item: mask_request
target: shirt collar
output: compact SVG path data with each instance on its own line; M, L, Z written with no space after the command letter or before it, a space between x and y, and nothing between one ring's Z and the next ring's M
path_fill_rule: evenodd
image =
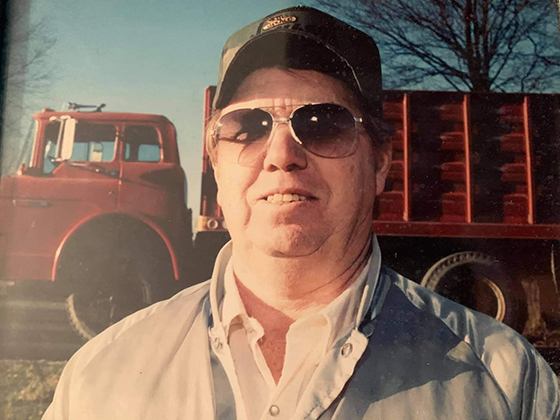
M234 281L231 260L233 244L231 240L222 249L217 257L210 285L210 298L212 318L214 319L214 332L225 338L231 322L239 315L247 315ZM347 291L350 295L355 290L354 296L359 297L355 289L362 289L361 285L365 280L354 324L357 329L363 321L372 303L374 293L378 286L381 263L381 254L375 233L372 239L372 254L365 270L361 273L359 278L344 292L321 311L327 310L330 316L340 309L337 305L343 305L344 295ZM224 300L226 290L230 293L230 288L234 295L231 304ZM227 307L222 308L223 312L219 310L223 303L227 303ZM382 301L376 300L376 304ZM379 311L373 311L374 315ZM227 327L225 331L223 325Z
M220 318L226 334L226 336L229 335L229 328L234 320L238 319L245 324L245 322L248 316L244 305L241 299L238 288L235 282L235 277L234 277L232 260L230 259L227 264L224 276L224 297L221 303L221 314Z
M369 274L372 263L376 256L372 253L366 265L356 280L352 284L330 303L316 314L325 318L329 327L329 336L327 344L328 346L337 341L340 337L346 333L348 328L352 325L360 325L355 318L359 310L360 300L366 284L369 279Z

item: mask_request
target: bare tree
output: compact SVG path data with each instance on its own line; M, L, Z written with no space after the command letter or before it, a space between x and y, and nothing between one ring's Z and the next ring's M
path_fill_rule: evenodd
M523 91L546 92L557 91L560 87L560 49L554 0L315 0L317 4L370 33L379 44L388 87L437 89L441 88L477 91Z
M30 94L37 94L42 93L52 84L52 67L48 61L49 53L55 43L54 37L50 36L45 19L35 22L28 23L28 17L20 13L12 13L10 18L9 55L6 82L10 88Z
M29 12L30 4L29 0L21 0L16 2L11 2L8 12L8 21L9 25L8 34L7 63L3 81L4 89L4 105L2 115L2 151L1 168L3 174L13 172L22 161L29 150L31 145L30 114L37 109L36 99L47 92L53 80L53 67L49 60L49 55L55 43L55 39L50 33L46 20L31 22L29 18Z

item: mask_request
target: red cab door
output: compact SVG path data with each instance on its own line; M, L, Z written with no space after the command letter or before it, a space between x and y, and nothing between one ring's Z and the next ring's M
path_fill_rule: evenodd
M5 275L12 280L38 280L51 279L55 255L62 241L71 230L82 221L94 215L116 210L118 201L119 173L119 164L116 151L117 125L106 122L90 121L86 122L78 121L70 145L60 143L71 140L61 135L61 120L43 121L40 125L36 151L39 155L39 166L14 179L12 203L13 207L13 225L7 241L6 267ZM67 154L66 158L60 158L64 147Z

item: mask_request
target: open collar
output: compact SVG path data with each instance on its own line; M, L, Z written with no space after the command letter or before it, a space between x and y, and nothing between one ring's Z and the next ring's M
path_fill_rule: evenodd
M356 320L354 329L358 329L376 316L379 312L386 292L385 287L380 287L379 282L379 276L381 265L381 253L376 235L372 235L372 256L367 279L362 293L360 304L356 316ZM220 306L223 300L225 293L224 280L227 268L232 256L233 242L229 241L221 250L217 257L210 283L210 295L211 317L210 325L213 331L213 335L217 335L224 339L226 333L222 326L220 314ZM375 292L379 289L379 293Z

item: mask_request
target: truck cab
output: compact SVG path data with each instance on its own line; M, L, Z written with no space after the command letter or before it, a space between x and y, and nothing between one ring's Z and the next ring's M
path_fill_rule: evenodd
M99 107L95 112L55 112L47 108L33 116L36 126L33 148L29 163L21 165L17 173L1 179L0 188L0 278L11 285L33 280L59 283L74 300L74 311L90 311L86 335L91 334L135 310L167 295L168 285L184 278L192 238L190 210L186 208L186 179L179 160L175 128L168 119L160 115L102 112ZM100 316L107 318L102 322L92 321ZM101 308L103 298L110 302ZM81 314L75 313L77 323Z

